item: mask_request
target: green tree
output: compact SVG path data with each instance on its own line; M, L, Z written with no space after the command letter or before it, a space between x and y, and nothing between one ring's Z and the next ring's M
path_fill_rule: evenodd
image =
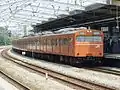
M8 33L7 29L6 29L2 27L0 27L0 45L7 45L11 44L11 41L9 36Z

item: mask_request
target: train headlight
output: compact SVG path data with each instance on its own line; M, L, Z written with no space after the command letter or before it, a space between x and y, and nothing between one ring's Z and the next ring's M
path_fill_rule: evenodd
M87 30L87 32L93 32L91 30Z

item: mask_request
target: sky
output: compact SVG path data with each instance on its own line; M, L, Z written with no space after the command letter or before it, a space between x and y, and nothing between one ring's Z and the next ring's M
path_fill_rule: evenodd
M8 29L13 31L14 34L15 30L19 33L21 31L23 31L23 29L22 25L27 25L27 27L30 27L31 24L39 23L43 20L47 21L50 17L55 18L57 18L58 15L63 14L69 15L69 11L71 11L75 9L80 10L84 10L84 7L97 2L100 3L104 3L105 5L106 1L107 0L54 0L54 3L52 0L48 1L50 0L0 0L0 26L6 26L6 25L10 27ZM14 2L16 2L18 3L10 4ZM66 3L68 4L63 4ZM32 28L27 28L30 29Z

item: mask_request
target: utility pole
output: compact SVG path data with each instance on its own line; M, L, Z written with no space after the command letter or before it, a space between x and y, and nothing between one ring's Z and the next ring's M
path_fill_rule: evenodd
M27 29L26 25L23 25L24 31L24 36L28 35L27 34Z
M114 0L106 0L106 3L111 5Z
M7 45L6 42L6 35L4 35L8 33L6 33L8 29L8 26L5 26L4 30L3 28L3 33L4 43L5 47Z

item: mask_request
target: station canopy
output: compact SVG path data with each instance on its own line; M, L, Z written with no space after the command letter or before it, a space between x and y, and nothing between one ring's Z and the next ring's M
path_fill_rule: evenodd
M77 27L96 26L94 25L101 26L107 26L112 24L117 25L117 22L119 22L120 8L120 6L112 5L110 5L97 3L86 7L85 10L82 10L75 14L67 16L63 18L57 19L52 21L46 22L42 24L37 24L39 25L34 26L35 32L39 32L41 29L41 31L48 30L53 30L53 31L61 28L70 27Z

